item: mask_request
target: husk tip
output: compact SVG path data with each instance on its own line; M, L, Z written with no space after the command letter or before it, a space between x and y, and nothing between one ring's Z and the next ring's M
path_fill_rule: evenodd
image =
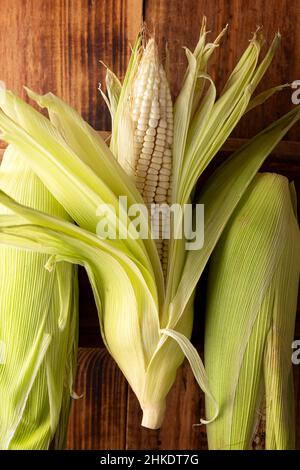
M155 430L160 428L165 414L166 405L165 401L162 402L154 404L144 405L142 408L143 412L143 416L141 425L146 428Z

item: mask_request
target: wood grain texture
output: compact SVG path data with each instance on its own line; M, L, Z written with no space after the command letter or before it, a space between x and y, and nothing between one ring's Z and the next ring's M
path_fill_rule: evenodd
M110 119L102 99L97 89L99 82L104 82L105 68L98 62L101 60L108 65L119 75L123 76L130 53L130 46L133 42L140 27L142 19L142 0L1 0L0 55L0 76L7 86L26 98L22 85L26 85L39 93L54 92L76 108L96 129L109 129Z
M78 367L78 371L75 389L76 393L83 396L73 401L67 443L67 448L75 450L108 449L125 449L126 445L126 421L127 399L127 384L120 371L105 349L79 348Z

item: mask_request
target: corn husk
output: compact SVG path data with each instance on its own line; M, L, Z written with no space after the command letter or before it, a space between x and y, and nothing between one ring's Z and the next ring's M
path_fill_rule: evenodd
M288 179L275 174L258 174L240 202L222 236L213 255L210 269L205 332L205 365L211 387L221 410L218 418L207 427L209 449L249 449L261 414L266 416L266 449L293 449L295 444L294 404L293 397L292 344L294 332L300 264L300 235ZM211 404L207 401L207 413Z
M76 364L78 314L77 309L77 290L76 269L67 263L60 263L50 272L44 268L49 256L18 247L11 247L0 244L0 339L2 350L0 365L0 449L47 449L53 440L56 448L64 447ZM0 170L0 188L23 204L69 221L69 217L64 210L35 175L13 147L9 146L5 152ZM1 216L12 213L1 205L0 210Z

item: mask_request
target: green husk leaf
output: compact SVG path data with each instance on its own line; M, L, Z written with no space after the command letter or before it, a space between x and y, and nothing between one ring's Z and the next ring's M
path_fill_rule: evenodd
M56 264L62 261L84 265L88 273L96 301L103 338L108 349L117 362L135 392L139 396L144 373L145 364L151 355L151 351L158 342L159 328L157 306L138 269L123 253L112 250L96 236L72 225L31 210L15 203L1 192L0 202L21 216L17 217L1 219L1 235L0 244L25 247L29 250L47 253ZM143 320L148 322L149 333L145 328L141 329ZM132 374L133 369L136 373Z
M253 138L244 146L236 152L214 172L205 185L196 202L204 204L205 212L205 242L202 250L188 251L180 281L175 291L176 293L171 304L174 315L168 327L174 328L194 290L208 260L226 224L246 189L254 177L262 163L285 134L300 118L300 107L296 107Z
M164 400L173 382L177 367L183 360L183 351L187 355L200 384L206 392L208 386L203 377L203 371L199 367L199 360L188 340L191 330L191 323L188 321L178 327L174 335L184 334L185 340L180 349L175 341L160 330L158 312L159 308L134 263L120 251L114 250L104 241L100 240L94 235L80 228L17 204L3 193L0 193L0 202L17 215L0 217L0 244L22 247L31 250L51 254L50 264L65 261L85 266L92 286L98 310L101 330L105 344L123 372L139 399L144 412L144 425L155 427L160 424L156 420L161 419L165 407ZM152 367L158 359L159 367ZM155 393L151 393L153 384L155 384ZM166 349L171 354L165 355ZM190 302L187 308L193 307ZM155 421L151 421L154 414Z
M290 86L289 84L285 84L277 86L276 86L266 90L257 95L253 98L250 101L246 110L246 112L248 112L257 107L261 105L265 102L271 97L275 94Z
M133 48L128 66L126 72L118 102L118 105L115 114L114 122L112 131L112 135L110 144L110 148L112 152L118 160L118 138L119 126L121 125L122 115L127 106L127 102L126 102L132 81L136 73L140 57L140 53L142 42L142 36L143 35L139 34L136 40Z
M101 87L99 85L99 89L109 109L111 115L112 123L112 128L113 126L116 113L120 97L122 91L122 87L121 83L115 74L108 68L106 68L106 86L108 97L108 101L106 95L102 91Z
M48 258L44 254L29 252L21 247L16 248L2 243L0 249L0 340L5 346L5 359L0 367L0 393L1 397L0 418L0 449L48 449L51 442L55 437L56 446L62 446L66 435L71 398L70 390L73 386L77 357L77 331L78 317L76 271L70 264L63 263L50 274L43 268ZM68 215L24 162L21 155L10 145L5 151L0 171L0 187L23 203L69 221ZM9 210L0 204L0 220L12 217Z

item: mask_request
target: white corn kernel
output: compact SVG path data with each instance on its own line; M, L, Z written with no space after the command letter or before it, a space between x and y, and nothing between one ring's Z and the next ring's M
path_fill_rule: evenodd
M154 147L154 142L144 141L143 146L144 147L142 148L151 149L151 152Z
M156 128L158 124L158 120L156 119L151 119L150 117L149 122L149 126L152 128Z
M164 182L169 181L169 175L165 175L160 173L159 176L159 180L160 182Z
M155 136L156 134L156 130L152 128L148 128L146 132L146 136L147 135Z
M146 142L154 142L155 138L154 140L154 136L150 135L145 135L144 140Z
M152 162L150 165L150 169L151 168L155 169L160 170L160 165L156 163Z
M143 147L143 154L151 155L153 150L153 147L149 148L148 148L144 146Z

